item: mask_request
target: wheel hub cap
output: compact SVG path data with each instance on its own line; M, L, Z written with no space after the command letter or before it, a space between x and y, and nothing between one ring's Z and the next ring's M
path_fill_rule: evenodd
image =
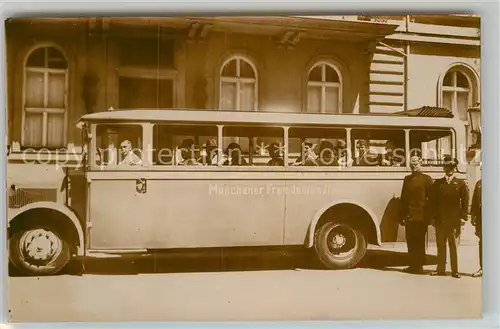
M328 234L327 242L327 246L330 252L332 257L348 257L351 253L355 252L355 248L357 243L357 240L353 229L347 225L342 224L338 224L333 226Z
M346 242L346 239L344 235L342 234L336 234L333 238L333 239L332 243L334 248L340 248L344 246Z
M28 232L25 236L23 244L23 248L29 258L36 260L46 261L52 258L57 252L60 248L60 241L58 237L53 233L49 231L42 229L39 229Z

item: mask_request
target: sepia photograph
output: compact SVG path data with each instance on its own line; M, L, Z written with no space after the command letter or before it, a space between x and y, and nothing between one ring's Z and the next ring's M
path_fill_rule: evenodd
M7 301L8 322L267 321L398 320L432 319L481 319L483 311L481 48L481 16L472 14L411 14L384 16L179 16L149 17L119 16L15 17L5 20L6 157Z

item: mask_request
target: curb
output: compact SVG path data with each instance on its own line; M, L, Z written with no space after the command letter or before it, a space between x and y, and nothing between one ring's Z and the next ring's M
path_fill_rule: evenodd
M381 243L383 244L379 246L373 245L375 246L370 246L370 249L378 250L391 249L405 249L406 251L407 246L407 242L384 242L386 243ZM469 240L463 240L457 245L460 247L478 247L478 243L477 241ZM435 241L426 243L426 248L437 248L437 245Z

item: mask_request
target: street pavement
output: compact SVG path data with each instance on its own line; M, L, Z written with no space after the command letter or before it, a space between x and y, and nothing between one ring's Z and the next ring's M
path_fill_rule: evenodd
M482 311L482 279L469 276L478 268L477 246L471 243L459 246L460 279L407 274L400 271L407 265L406 245L402 243L372 248L358 268L347 270L323 270L307 255L273 255L203 258L96 259L85 262L85 273L81 274L67 274L49 277L9 277L9 320L15 322L106 321L238 321L353 320L447 318L479 318ZM426 272L435 269L435 246L429 245Z

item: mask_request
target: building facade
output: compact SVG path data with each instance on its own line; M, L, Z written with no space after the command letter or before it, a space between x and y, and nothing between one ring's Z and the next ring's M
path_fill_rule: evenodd
M46 163L70 156L76 161L81 151L81 134L75 124L83 114L115 108L185 108L318 113L388 113L426 106L447 107L469 125L467 109L480 103L480 18L472 15L409 15L405 16L332 16L311 17L303 16L268 17L84 18L53 19L19 18L6 21L8 169L8 178L19 170L39 178L41 174L50 182L48 166L38 165L41 158ZM32 155L35 162L28 171L23 161ZM477 170L470 170L470 180L476 181ZM472 130L468 144L473 145Z

